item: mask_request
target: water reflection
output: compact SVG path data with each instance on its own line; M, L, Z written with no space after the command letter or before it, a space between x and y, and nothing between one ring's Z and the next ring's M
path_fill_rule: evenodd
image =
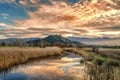
M29 76L23 73L8 73L7 75L6 73L4 80L27 80L28 77Z
M0 78L0 80L74 80L75 76L76 78L80 77L82 69L84 68L80 66L80 61L82 58L81 56L74 54L70 54L66 56L65 56L60 59L54 59L40 60L23 65L18 66L17 68L13 68L12 70L5 73L4 71L0 76L3 78Z

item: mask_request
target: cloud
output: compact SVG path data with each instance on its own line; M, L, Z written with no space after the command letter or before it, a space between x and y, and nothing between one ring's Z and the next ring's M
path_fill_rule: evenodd
M15 28L11 25L4 23L0 23L0 27L2 27L6 29L12 29Z
M38 0L30 0L31 3L34 4L38 3Z
M35 37L47 35L52 34L59 34L67 36L76 36L95 37L99 37L110 36L115 37L120 35L119 32L120 29L118 30L115 29L115 26L120 26L120 5L119 7L120 1L118 0L94 0L90 1L90 0L82 1L83 4L81 4L81 0L80 1L76 1L76 3L72 4L72 5L67 2L69 1L63 0L23 0L19 0L19 4L23 5L23 6L28 8L32 7L36 10L32 11L27 9L26 11L27 11L29 18L24 20L16 20L14 21L15 25L14 30L15 28L15 31L11 30L11 32L8 30L6 30L6 33L2 31L2 33L7 34L7 36L15 36L15 37L19 36L23 37L27 36L35 36ZM20 33L16 33L16 31L20 31ZM8 32L10 33L7 33Z
M2 19L8 19L9 15L10 14L3 13L0 15L4 18Z
M0 3L9 3L16 2L16 0L0 0Z
M19 3L22 5L27 5L28 1L27 3L27 0L19 0Z
M5 16L9 16L9 14L3 13L0 15Z

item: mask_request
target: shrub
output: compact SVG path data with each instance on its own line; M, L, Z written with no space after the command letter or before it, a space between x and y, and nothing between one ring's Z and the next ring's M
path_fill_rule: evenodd
M117 67L119 66L120 68L120 60L114 59L107 59L105 63L104 61L104 65L108 67L112 66Z
M95 63L97 65L102 65L106 60L106 58L101 56L95 56L94 61L93 59L93 63Z

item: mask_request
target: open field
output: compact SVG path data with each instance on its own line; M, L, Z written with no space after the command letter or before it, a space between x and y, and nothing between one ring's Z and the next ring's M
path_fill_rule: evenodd
M57 47L53 47L39 48L31 48L33 47L30 48L26 47L28 48L23 48L13 47L9 48L11 47L1 47L0 50L0 70L9 68L10 67L14 65L24 63L30 60L31 59L35 59L36 58L48 56L57 55L61 55L63 51L61 48Z
M103 56L110 57L108 58L120 59L120 49L107 48L99 48L98 53L99 54ZM92 52L92 48L84 48L84 50L91 52Z
M104 56L108 56L108 57L116 59L120 59L120 49L108 49L100 48L99 53L100 54Z

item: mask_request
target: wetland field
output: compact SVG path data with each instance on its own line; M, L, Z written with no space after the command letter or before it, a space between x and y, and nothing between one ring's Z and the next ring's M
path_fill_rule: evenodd
M43 48L35 47L27 47L23 48L13 47L1 47L0 50L0 70L1 68L0 76L0 80L120 80L119 74L120 76L120 59L119 61L120 55L120 50L118 49L114 49L100 48L98 53L92 52L92 49L90 48L68 48L50 47Z

